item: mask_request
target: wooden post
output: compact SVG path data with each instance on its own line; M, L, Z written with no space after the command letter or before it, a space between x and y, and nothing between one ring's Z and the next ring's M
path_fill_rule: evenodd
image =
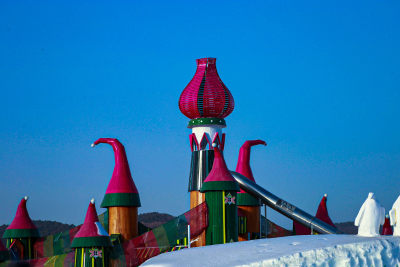
M247 232L250 233L258 233L260 230L260 207L258 206L239 206L238 209L244 214L247 219ZM239 241L243 241L248 239L248 235L247 233L239 236Z
M109 234L121 234L123 242L138 236L138 207L108 207L109 217Z

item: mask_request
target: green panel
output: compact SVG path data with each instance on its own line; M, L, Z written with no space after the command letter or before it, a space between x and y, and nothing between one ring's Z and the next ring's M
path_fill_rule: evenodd
M123 206L140 207L141 205L140 201L139 194L135 193L111 193L105 195L101 205L102 208L119 206Z
M180 215L180 216L175 218L175 219L170 221L163 225L164 228L168 239L168 246L172 246L176 245L176 241L181 238L187 236L187 227L188 223L185 216L184 215ZM158 239L157 242L158 244Z
M151 230L152 230L152 229L146 226L140 222L138 222L138 231L139 235L141 235Z
M54 263L54 267L64 267L64 261L67 255L68 254L61 254L63 255L58 255L55 260Z
M237 196L237 206L259 206L261 205L259 200L256 198L247 193L238 193Z
M233 242L237 242L238 240L238 222L237 207L236 203L230 203L232 204L225 203L225 211L226 217L225 215L226 221L225 219L226 229L226 242L228 243ZM237 193L233 191L227 191L229 192L225 192L225 196L226 195L230 193L236 200L237 194Z
M53 251L54 255L59 255L64 253L64 242L62 234L63 234L62 232L55 235L54 234L53 247Z
M206 245L218 244L222 244L224 242L223 237L223 212L222 191L210 191L205 193L205 196L209 214L209 224L206 230Z
M53 250L53 235L49 235L51 236L47 236L43 242L43 247L44 257L49 257L54 255Z

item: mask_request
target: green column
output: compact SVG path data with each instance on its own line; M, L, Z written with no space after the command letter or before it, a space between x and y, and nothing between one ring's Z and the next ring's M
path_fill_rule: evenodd
M90 247L87 247L83 248L76 248L75 251L75 262L74 266L77 267L106 267L110 266L109 259L108 255L109 253L108 249L103 247L96 247L88 248Z
M206 191L205 194L206 202L208 207L209 217L209 224L206 230L206 243L207 245L228 243L238 241L238 223L237 214L236 197L237 193L234 191Z

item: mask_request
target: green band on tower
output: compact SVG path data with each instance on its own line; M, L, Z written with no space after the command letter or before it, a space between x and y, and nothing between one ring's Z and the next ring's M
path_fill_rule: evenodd
M188 128L191 128L197 126L215 125L219 125L223 127L226 127L226 123L224 119L222 118L196 118L198 119L193 119L189 121Z
M101 204L102 209L103 208L112 207L123 207L121 206L140 207L141 205L139 195L140 194L134 193L108 193L110 194L105 194L105 195Z

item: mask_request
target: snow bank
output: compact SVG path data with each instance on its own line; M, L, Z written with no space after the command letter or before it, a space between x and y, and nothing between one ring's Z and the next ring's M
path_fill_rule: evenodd
M371 237L364 237L349 235L310 235L308 236L296 236L240 242L222 245L216 245L198 248L185 249L179 251L162 254L145 262L142 266L231 266L349 266L400 266L400 237L387 236Z

